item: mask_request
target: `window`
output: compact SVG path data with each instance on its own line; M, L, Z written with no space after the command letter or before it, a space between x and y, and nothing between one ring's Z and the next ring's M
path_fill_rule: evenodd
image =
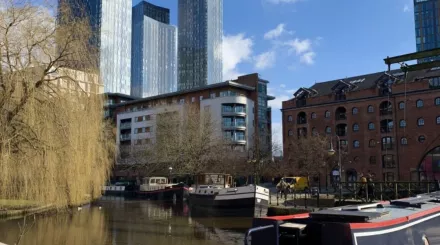
M418 141L421 143L424 143L426 139L424 135L422 135L418 137Z
M337 109L335 113L335 119L338 120L346 120L347 118L346 113L346 109L344 107L341 107L337 108Z
M370 156L369 162L371 163L369 164L376 164L376 156Z
M358 114L359 111L358 108L354 107L352 109L352 114L354 115Z
M424 103L423 104L423 100L420 99L416 101L416 107L419 108L423 107Z
M375 128L375 124L371 122L368 124L368 129L370 130L374 130Z
M401 110L405 109L405 104L402 100L400 103L399 101L399 109Z
M354 140L356 141L353 141L353 147L355 148L359 148L360 146L360 142L358 140Z
M288 130L288 136L293 136L293 131L292 130Z
M394 155L389 154L387 155L383 155L382 158L382 162L383 168L388 169L392 169L396 167L396 165L394 159Z
M419 118L417 121L417 125L420 126L424 126L424 119L423 118Z
M401 139L401 145L407 145L408 143L407 138L403 137Z
M327 134L331 134L331 127L326 127L325 131Z
M316 113L314 112L311 113L311 118L314 119L318 118L317 117Z
M326 111L325 114L325 118L330 118L331 113L328 111Z
M143 117L146 118L143 120L147 121L150 121L151 119L151 115L147 115Z
M287 120L289 121L287 122L292 122L293 120L293 116L289 115Z
M337 125L336 126L336 135L341 136L346 136L347 134L347 124L339 124Z
M307 122L306 113L304 112L300 112L297 116L297 124L306 124Z
M373 113L374 111L374 107L371 105L369 105L367 110L369 114L370 113Z
M372 139L369 141L369 147L372 148L376 146L376 140Z
M435 104L436 106L440 106L440 97L439 97L435 99Z
M401 121L400 119L399 126L402 128L406 127L406 121L402 119Z
M216 97L216 94L215 93L211 93L210 96L211 100L212 99Z
M439 115L436 119L436 124L439 125L440 125L440 117Z
M394 139L391 137L383 137L382 140L382 150L391 150L393 149Z
M317 129L314 127L312 129L312 135L316 136L317 135L318 135Z
M353 131L355 132L359 131L359 124L355 123L353 126Z

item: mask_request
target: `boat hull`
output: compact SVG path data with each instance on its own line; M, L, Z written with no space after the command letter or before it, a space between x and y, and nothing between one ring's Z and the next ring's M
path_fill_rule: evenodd
M153 191L137 191L136 193L136 197L142 199L156 200L163 201L183 201L187 199L188 197L188 189L185 187L176 187L172 188L164 189Z
M194 193L189 193L189 201L191 213L192 216L200 216L223 217L231 216L238 217L261 217L267 215L267 210L269 198L269 193L260 193L255 191L255 187L247 188L237 188L232 188L221 191L217 194L209 192L215 192L215 190L206 189L207 193L202 189L200 193L197 189ZM231 190L238 190L236 191L229 191Z

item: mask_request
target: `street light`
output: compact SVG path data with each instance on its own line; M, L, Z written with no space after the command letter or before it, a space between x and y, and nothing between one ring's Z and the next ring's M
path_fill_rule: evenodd
M171 179L171 173L173 168L171 166L168 168L169 172L169 182L171 183L172 182Z
M338 160L339 178L339 202L341 205L342 191L342 171L341 154L341 144L340 139L338 135L336 135L337 138L339 142L338 147ZM331 143L329 151L328 149L328 154L331 156L335 154L336 152L333 148L332 137L331 139Z

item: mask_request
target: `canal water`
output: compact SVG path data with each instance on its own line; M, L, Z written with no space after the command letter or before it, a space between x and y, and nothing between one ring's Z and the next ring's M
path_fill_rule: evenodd
M31 219L27 220L27 231L20 242L20 245L154 245L163 245L167 244L178 245L234 245L243 244L245 231L250 227L252 222L252 218L226 218L192 217L187 204L167 204L150 201L126 200L120 197L103 197L98 204L101 208L96 205L88 206L79 211L75 210L70 214L62 214L36 218L35 222ZM0 221L0 241L9 245L15 244L20 234L20 228L19 223L23 223L23 219L17 220Z

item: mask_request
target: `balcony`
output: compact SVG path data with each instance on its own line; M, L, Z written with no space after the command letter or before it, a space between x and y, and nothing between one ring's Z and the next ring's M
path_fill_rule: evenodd
M380 115L381 116L389 116L393 114L393 108L392 103L388 101L385 101L381 103L379 107Z
M246 107L242 106L232 107L227 106L223 106L222 109L222 114L225 115L232 115L245 116L246 114Z
M240 128L245 129L246 127L246 122L238 121L236 122L223 122L223 128Z
M235 135L235 137L230 135L227 135L223 138L228 141L229 141L234 144L246 144L246 137L243 135Z
M347 120L346 109L344 107L341 107L337 108L337 109L335 113L335 120Z
M131 129L131 123L130 122L128 123L121 123L120 126L121 131L122 130L127 129Z
M120 141L127 141L131 140L131 134L121 134L120 137Z

